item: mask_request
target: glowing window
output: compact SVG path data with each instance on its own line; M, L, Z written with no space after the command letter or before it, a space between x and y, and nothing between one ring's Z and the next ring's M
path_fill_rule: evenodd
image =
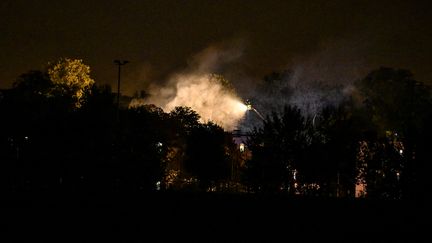
M239 148L240 152L244 152L245 148L245 146L242 142L239 146Z

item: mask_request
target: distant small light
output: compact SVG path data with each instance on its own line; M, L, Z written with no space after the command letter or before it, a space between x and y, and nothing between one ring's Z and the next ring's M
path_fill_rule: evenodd
M160 142L158 142L157 145L158 147L162 147L163 144Z
M244 152L245 148L245 146L242 142L239 146L239 148L240 152Z
M25 136L24 139L27 140L30 138L27 136Z
M158 181L156 183L156 190L158 190L158 192L161 188L161 183L162 182Z
M403 149L399 150L400 155L403 155L403 150L401 150Z

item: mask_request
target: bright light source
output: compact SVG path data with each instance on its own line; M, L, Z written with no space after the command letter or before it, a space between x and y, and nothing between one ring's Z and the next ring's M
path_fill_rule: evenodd
M239 110L243 112L246 112L248 110L248 106L240 102L238 102L237 105Z
M239 148L240 152L244 152L245 148L245 146L242 142L239 146Z

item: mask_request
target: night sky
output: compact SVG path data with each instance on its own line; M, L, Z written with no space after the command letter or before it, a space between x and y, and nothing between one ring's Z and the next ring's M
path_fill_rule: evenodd
M3 0L0 4L0 48L0 88L9 87L18 75L30 70L43 68L46 63L61 57L79 58L92 67L92 75L99 84L108 83L115 87L117 70L113 59L125 59L132 62L124 67L124 93L145 87L150 82L163 82L171 73L184 69L195 55L209 47L241 49L242 57L223 71L229 73L237 72L232 78L243 76L250 80L257 80L274 70L286 69L306 63L310 66L328 65L342 67L345 72L354 72L358 75L382 66L411 69L419 81L432 83L432 12L426 1L349 1L345 0L305 1L201 1L120 1L64 0L60 1L34 0Z

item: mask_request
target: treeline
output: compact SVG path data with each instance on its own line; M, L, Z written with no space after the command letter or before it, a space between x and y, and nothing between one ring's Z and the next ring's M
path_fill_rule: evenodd
M319 195L324 196L386 198L391 199L425 197L431 183L429 179L431 156L431 137L432 107L430 87L414 79L412 74L406 70L387 68L381 68L371 72L364 78L354 83L349 94L345 94L337 105L329 105L314 113L308 115L296 107L286 106L280 112L273 112L264 120L263 126L253 129L248 146L253 156L246 162L245 181L254 191L271 192L283 191L295 195ZM275 73L265 78L263 84L264 90L276 96L289 95L290 90L273 90L268 87L274 84L279 87L288 73Z
M430 146L432 102L429 87L413 79L412 74L405 70L383 68L373 71L366 77L355 84L354 90L340 105L327 107L312 116L305 115L296 107L288 106L267 116L261 125L248 132L245 150L233 142L233 135L214 123L199 123L199 114L186 107L179 107L168 113L153 105L118 110L114 95L109 87L98 87L90 77L88 67L75 60L64 59L52 65L45 71L31 71L20 76L11 89L0 91L0 191L7 192L134 192L161 190L235 192L240 193L279 193L298 196L345 197L364 196L374 198L415 198L425 196L430 184L428 177L430 165Z
M205 191L219 181L231 179L232 170L238 150L232 139L231 134L226 132L219 126L210 122L201 124L199 114L187 107L178 107L168 113L153 105L147 105L129 109L117 109L116 96L109 87L98 87L90 77L88 67L78 60L64 59L48 67L46 71L30 71L20 76L10 89L1 91L0 102L0 131L1 141L0 166L1 190L5 192L81 191L85 192L146 191L171 189Z

